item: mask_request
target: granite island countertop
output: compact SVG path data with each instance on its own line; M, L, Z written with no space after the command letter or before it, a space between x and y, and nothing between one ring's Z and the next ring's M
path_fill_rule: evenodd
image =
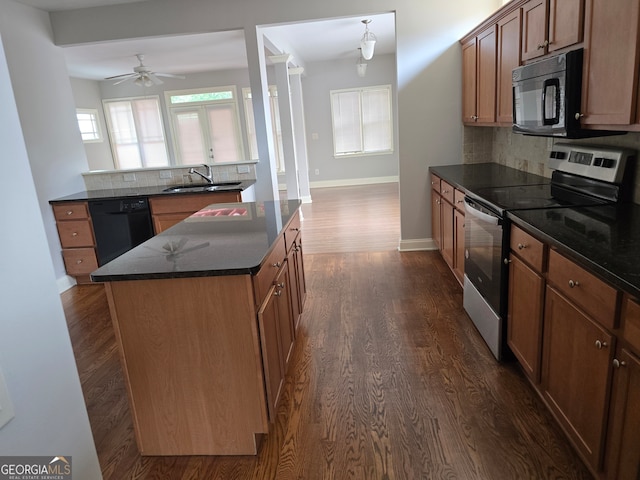
M276 240L301 205L299 200L213 204L201 210L174 226L155 236L91 273L92 280L103 282L112 281L178 278L229 275L256 274Z
M178 192L164 191L173 186L168 185L150 186L134 186L130 188L107 189L101 190L90 190L82 191L48 201L50 204L57 203L96 200L116 199L130 197L143 197L162 196L192 194L206 194L228 192L240 192L245 190L254 184L256 180L245 180L237 182L231 182L227 185L223 185L219 187L214 191L189 190ZM206 187L206 184L201 185Z

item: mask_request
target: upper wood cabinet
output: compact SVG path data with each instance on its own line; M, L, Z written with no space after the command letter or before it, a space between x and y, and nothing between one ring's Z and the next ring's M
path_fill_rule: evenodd
M496 112L497 122L512 124L513 120L512 70L521 64L521 10L519 8L498 21L497 27L498 31L497 50L497 75Z
M463 45L463 122L471 124L491 124L495 122L496 108L496 77L497 29L496 25L492 25Z
M522 61L531 60L549 53L583 41L584 9L584 0L530 0L522 6Z
M639 123L638 112L638 83L639 51L638 42L639 34L640 0L590 0L586 21L587 27L586 36L582 107L583 125L629 125Z

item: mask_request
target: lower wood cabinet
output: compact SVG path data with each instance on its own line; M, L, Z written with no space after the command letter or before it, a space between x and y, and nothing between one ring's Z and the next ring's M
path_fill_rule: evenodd
M600 470L603 450L608 412L609 390L615 339L611 334L571 303L556 290L548 285L546 295L544 327L542 374L542 391L549 407L577 448L594 470Z
M465 216L463 212L456 208L454 211L454 231L453 235L454 239L454 246L453 271L456 277L461 284L464 282L464 256L465 246L464 242L465 236Z

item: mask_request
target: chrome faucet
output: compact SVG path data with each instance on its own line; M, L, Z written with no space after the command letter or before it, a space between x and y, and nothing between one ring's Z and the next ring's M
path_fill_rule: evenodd
M207 169L207 171L206 175L201 173L194 168L193 167L189 169L188 173L191 174L196 174L203 178L205 180L210 184L213 184L212 170L211 166L206 164L201 165Z

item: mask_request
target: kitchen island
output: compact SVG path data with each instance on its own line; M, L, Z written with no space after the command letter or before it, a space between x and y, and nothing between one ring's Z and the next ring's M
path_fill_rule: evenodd
M274 418L289 356L293 347L296 323L304 302L305 288L298 200L281 202L237 203L210 205L95 271L91 276L94 281L104 282L123 367L139 451L144 455L256 455L261 434L266 434Z

